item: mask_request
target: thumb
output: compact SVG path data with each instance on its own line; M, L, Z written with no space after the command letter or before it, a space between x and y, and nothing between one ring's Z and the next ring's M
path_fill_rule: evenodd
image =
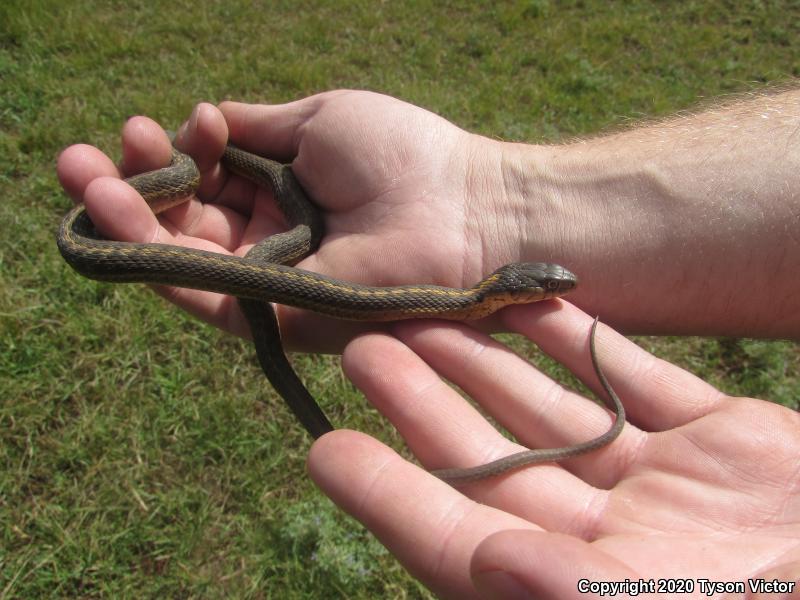
M302 138L302 128L327 100L335 96L338 92L326 92L284 104L268 105L264 104L251 104L229 101L222 102L218 107L224 117L227 124L231 141L243 149L276 160L291 162L298 152L299 143Z
M598 586L612 582L638 582L639 576L628 567L603 551L582 540L562 534L525 530L507 530L493 534L481 542L474 552L470 567L473 584L482 597L503 599L532 598L543 599L586 598L586 590L599 594L599 588L589 588L589 584ZM588 587L585 591L581 591L580 584Z

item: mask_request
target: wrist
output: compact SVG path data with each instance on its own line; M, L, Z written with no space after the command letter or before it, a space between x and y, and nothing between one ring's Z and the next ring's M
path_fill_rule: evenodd
M517 144L505 144L502 168L507 200L514 207L519 217L518 231L519 255L515 260L532 262L543 261L559 263L577 272L585 284L594 279L613 277L617 269L612 267L624 261L629 249L618 244L620 230L643 231L647 228L647 211L641 206L637 208L635 198L624 190L629 186L617 174L615 189L601 184L609 171L591 154L575 150L574 146L548 146ZM586 297L589 292L586 285L581 285L581 295ZM655 245L658 241L648 236L648 242Z
M595 223L595 219L586 219L593 208L584 201L585 195L579 193L572 176L573 170L564 164L563 147L512 143L504 143L502 149L501 176L505 186L505 193L509 203L514 206L518 218L519 257L515 260L561 262L574 259L575 251L580 245L577 238L583 236L585 223Z
M787 306L785 298L797 296L787 290L786 277L768 275L784 263L796 260L796 244L780 225L794 214L782 194L756 188L757 178L747 171L747 160L721 152L714 154L724 164L704 163L690 143L686 148L664 146L655 135L622 134L561 146L505 145L506 181L514 181L519 205L526 205L521 261L545 260L562 264L577 274L580 284L569 300L624 332L783 337L797 337L798 315ZM756 290L770 290L775 311L763 310L764 295ZM773 168L775 181L788 181L786 172ZM726 187L720 191L719 171L727 173ZM771 205L772 212L764 213L763 204Z
M681 242L682 221L698 211L693 198L674 198L664 191L657 168L644 157L624 156L625 148L604 145L604 139L565 145L544 146L508 144L505 149L505 180L514 182L518 206L524 206L520 260L556 262L566 267L578 275L579 286L568 300L626 332L660 332L677 331L687 324L695 326L691 315L698 315L707 309L708 292L705 285L684 286L687 275L684 265L691 262L691 249Z
M475 207L466 222L475 224L475 237L480 237L483 254L483 269L488 272L506 263L546 261L558 262L567 254L564 249L570 245L567 237L569 226L577 206L564 203L565 190L556 185L552 178L552 155L554 147L496 141L476 135L472 138L477 149L472 155L480 155L480 160L473 160L469 207Z

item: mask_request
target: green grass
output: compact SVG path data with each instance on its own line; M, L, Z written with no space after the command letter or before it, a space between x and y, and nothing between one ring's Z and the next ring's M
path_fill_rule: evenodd
M480 9L477 2L274 2L258 8L254 2L13 1L0 4L0 395L0 597L424 597L428 595L363 529L335 509L307 480L303 466L309 441L264 383L249 345L184 316L141 287L103 285L80 278L63 263L54 244L54 231L68 204L54 177L54 161L62 146L88 141L117 156L117 135L127 115L147 114L170 126L180 122L198 100L284 101L334 87L375 89L429 108L464 127L500 139L555 141L690 107L700 100L800 77L800 7L794 2L507 2ZM639 338L645 348L682 365L730 393L766 398L797 407L799 347L786 342ZM343 379L335 357L299 357L299 369L336 423L369 432L400 448L399 440ZM538 361L560 378L566 374L548 361Z

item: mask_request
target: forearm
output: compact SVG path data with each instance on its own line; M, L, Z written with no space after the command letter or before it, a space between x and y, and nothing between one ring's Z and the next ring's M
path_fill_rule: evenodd
M572 298L580 306L627 332L712 334L800 338L800 96L800 90L749 101L602 138L555 147L507 146L503 167L521 182L517 190L527 209L528 237L523 246L524 259L545 258L560 261L578 274L582 285Z

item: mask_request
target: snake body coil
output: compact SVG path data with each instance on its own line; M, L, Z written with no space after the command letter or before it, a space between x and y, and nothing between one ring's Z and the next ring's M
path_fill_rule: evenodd
M283 352L278 325L271 302L296 306L339 318L376 321L429 317L461 320L481 318L509 304L527 303L560 296L575 288L578 279L562 266L546 263L517 263L502 267L471 288L459 289L430 285L372 287L345 282L290 266L318 248L324 229L318 212L306 197L289 167L248 153L229 144L221 160L228 169L272 190L291 229L261 241L243 258L165 244L139 244L108 240L99 235L81 204L69 212L62 221L56 242L63 257L78 273L96 280L173 285L236 295L249 322L263 371L314 438L332 429L330 423L295 374ZM126 179L158 213L186 199L199 185L199 172L190 158L174 149L171 166ZM447 481L466 481L494 475L525 464L554 460L589 451L612 441L624 422L624 411L596 363L592 328L592 353L598 375L615 404L616 424L608 433L582 447L527 451L481 467L434 472Z

